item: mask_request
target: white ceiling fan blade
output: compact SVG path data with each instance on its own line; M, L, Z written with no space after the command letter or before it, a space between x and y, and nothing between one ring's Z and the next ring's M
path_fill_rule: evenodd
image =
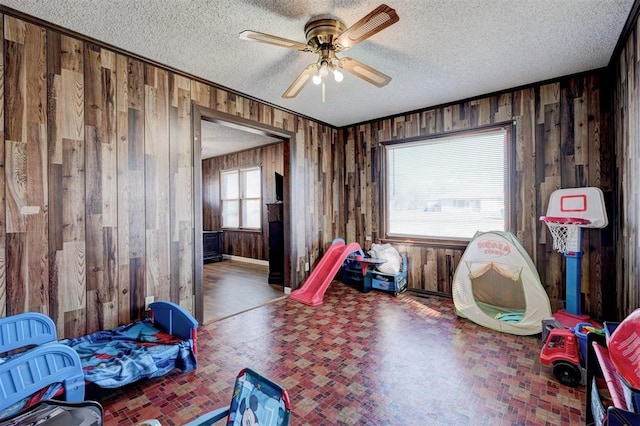
M249 30L246 30L240 33L240 39L244 40L255 41L295 50L304 51L311 51L308 45L303 43L291 40L273 35Z
M377 70L354 59L347 57L339 59L339 66L354 75L378 87L382 87L386 85L391 81L391 77Z
M296 97L304 87L317 71L317 66L315 63L307 66L302 72L283 94L282 97L287 99Z
M399 21L399 17L394 9L384 4L383 3L363 18L348 28L341 34L337 38L335 42L336 47L336 51L343 51L348 49L354 45L363 41L380 31Z

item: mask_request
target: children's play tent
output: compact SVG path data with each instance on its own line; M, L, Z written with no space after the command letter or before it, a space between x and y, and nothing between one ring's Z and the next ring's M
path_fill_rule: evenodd
M541 320L551 316L550 300L541 283L536 269L530 257L513 234L506 232L491 231L493 232L478 232L468 246L461 258L455 273L452 292L457 314L475 322L480 325L500 331L518 335L528 335L540 333L542 329Z

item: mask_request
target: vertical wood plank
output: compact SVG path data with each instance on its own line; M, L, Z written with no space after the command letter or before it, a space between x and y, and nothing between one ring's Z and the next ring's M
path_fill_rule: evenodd
M160 300L169 300L170 294L170 227L168 211L170 211L169 131L169 107L168 72L153 66L146 66L145 73L145 163L146 237L146 283L145 296L153 296Z
M493 118L492 122L497 123L510 121L514 118L513 107L513 93L504 93L497 96L497 110L493 114Z
M539 168L543 173L535 178L540 181L539 188L539 202L546 205L553 191L561 188L560 153L561 149L560 130L559 92L559 83L553 83L540 87L540 102L537 108L537 114L542 114L542 117L536 117L536 122L540 124L537 129L544 131L539 137L537 157L538 164L541 164L539 159L544 159L544 167ZM563 256L552 249L552 241L545 226L540 223L540 232L545 235L546 243L544 254L539 257L539 261L543 258L545 263L544 272L541 276L545 281L552 306L556 309L561 308L565 298L565 292L563 268Z
M201 82L195 81L191 81L191 97L194 102L201 106L212 109L216 109L216 105L211 103L212 97L212 87Z
M586 233L583 243L583 251L586 255L583 264L583 270L588 272L583 273L582 288L585 295L585 302L586 310L598 318L602 317L603 284L607 284L603 281L602 262L605 257L605 249L602 243L602 232L599 228ZM606 135L601 133L601 126L600 113L601 109L600 100L600 84L597 76L588 76L586 83L588 94L588 138L589 148L587 181L589 186L600 187L604 191L608 192L609 188L603 186L602 174L603 140L606 140Z
M20 313L26 311L26 293L27 287L24 285L17 285L13 283L24 283L28 278L28 272L26 268L16 260L26 257L25 249L26 243L26 233L7 233L6 239L7 243L7 274L6 297L7 302L6 313L8 316Z
M516 173L521 173L522 189L518 196L521 202L516 204L518 215L518 236L529 254L537 252L534 248L537 240L539 226L537 217L532 217L531 212L537 211L537 185L535 164L537 160L534 142L535 138L534 93L533 89L523 89L519 95L521 114L518 122L521 126L516 128L518 145L517 150L521 150L523 161L523 169ZM534 262L536 262L535 254L533 254Z
M48 43L47 56L48 62L55 65L49 68L48 107L48 134L49 234L50 282L51 316L56 323L60 337L67 328L81 334L86 330L84 318L86 282L85 251L85 172L84 149L84 92L83 47L80 41L48 30L47 37ZM65 322L67 318L75 324L70 328Z
M118 299L119 313L118 317L121 324L141 317L145 307L145 198L144 123L144 67L143 63L118 54L116 59L117 83L116 95L117 107L117 139L118 235L118 272L119 294Z
M193 266L194 262L194 233L193 210L194 202L192 195L194 190L192 178L193 174L193 156L191 130L191 83L189 79L172 74L170 78L170 150L169 165L171 176L170 192L171 218L171 247L170 258L171 270L170 289L171 299L193 312L194 278Z
M117 169L115 91L116 79L115 54L92 44L87 44L84 54L86 88L85 99L87 106L85 110L85 174L86 178L87 290L95 293L90 302L95 303L86 314L88 332L115 327L118 323L117 280L116 262L117 228Z
M117 296L118 310L118 322L122 324L131 322L130 291L130 272L129 219L128 215L129 205L129 181L128 177L129 159L128 133L129 111L129 77L130 73L129 60L124 55L116 55L116 136L117 191L118 195L116 202L118 207L117 214L118 229L117 234L117 256L118 292Z
M48 222L47 218L48 204L47 163L47 146L46 123L30 123L27 135L28 140L27 147L27 183L28 205L37 207L38 213L27 215L27 257L28 279L27 283L29 294L27 309L33 311L49 313L49 274L48 251ZM46 90L42 84L42 94L46 96ZM46 122L45 116L40 117ZM43 71L42 76L46 75ZM44 49L42 53L44 57Z
M10 240L20 246L7 251L7 267L15 271L7 275L6 289L8 298L8 314L29 310L49 313L49 271L47 233L48 229L47 214L48 207L47 150L47 120L46 107L47 101L45 31L40 27L5 15L4 19L5 97L5 166L7 234L12 234Z
M435 249L428 248L426 251L426 256L424 262L424 286L421 288L427 291L434 292L434 293L439 291L438 286L438 275L437 252Z
M26 204L26 119L25 115L27 90L26 84L25 43L25 22L5 16L4 21L5 79L6 127L5 131L6 197L6 217L7 234L26 232L25 222L20 213L20 208Z
M61 42L59 33L49 30L47 34L47 62L48 66L47 85L48 158L49 162L48 166L49 208L48 214L49 226L49 290L50 306L49 315L57 325L58 337L62 338L64 325L63 314L60 308L60 270L59 266L62 248L63 238L62 234L63 230L62 203L58 201L63 191L62 182L62 136L58 128L58 116L60 109L57 104L58 98L62 96L61 89ZM54 195L58 195L57 199Z

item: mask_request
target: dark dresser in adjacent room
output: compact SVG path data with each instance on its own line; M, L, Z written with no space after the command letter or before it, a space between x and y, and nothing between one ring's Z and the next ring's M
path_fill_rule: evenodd
M203 263L217 262L223 259L222 246L222 231L203 231Z
M268 280L269 284L284 284L284 238L283 215L283 203L269 203L267 206L269 229L268 251L269 249L269 273Z

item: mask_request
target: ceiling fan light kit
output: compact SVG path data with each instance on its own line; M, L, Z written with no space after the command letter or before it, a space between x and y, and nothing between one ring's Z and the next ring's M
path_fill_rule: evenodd
M240 38L244 40L255 41L295 50L314 53L318 55L317 61L307 66L282 95L283 98L294 98L303 89L310 79L315 84L322 84L322 99L324 103L325 80L331 72L336 82L341 82L344 77L340 69L344 70L361 79L378 87L383 87L391 81L391 77L352 58L346 57L340 58L336 56L336 52L343 52L400 20L395 10L386 5L382 4L350 27L346 28L345 24L335 19L323 18L311 19L305 26L306 44L274 35L247 30L240 33Z

